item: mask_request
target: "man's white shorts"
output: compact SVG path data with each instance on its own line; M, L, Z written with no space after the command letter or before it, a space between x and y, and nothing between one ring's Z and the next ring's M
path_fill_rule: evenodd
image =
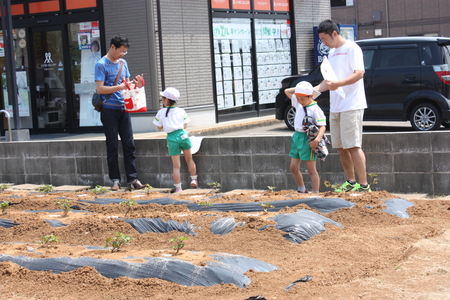
M364 109L357 109L359 110L354 110L343 112L334 113L330 112L330 129L332 144L332 148L339 148L348 149L356 147L361 148L362 142L362 122L364 113Z

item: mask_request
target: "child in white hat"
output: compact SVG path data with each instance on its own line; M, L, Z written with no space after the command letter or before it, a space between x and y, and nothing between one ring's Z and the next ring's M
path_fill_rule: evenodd
M300 164L303 159L306 163L307 169L311 179L313 193L318 193L320 185L320 178L316 169L316 161L317 157L316 150L325 133L326 125L326 118L322 110L314 100L316 94L321 94L314 90L312 85L309 82L303 81L297 84L295 88L289 88L285 90L285 94L291 99L292 106L296 109L296 113L294 121L295 132L292 137L292 141L290 153L291 160L290 169L293 174L294 179L298 187L298 193L308 193L305 187L303 177L300 171ZM313 140L309 140L303 124L305 117L311 120L319 129L316 136Z
M186 130L187 124L190 120L185 110L177 106L176 105L180 97L180 93L176 88L170 87L159 93L161 94L164 107L159 110L153 122L159 130L164 130L167 134L166 142L167 141L169 155L171 156L173 167L173 177L175 189L175 192L182 192L180 171L181 167L180 158L181 151L183 151L184 157L187 164L191 180L190 186L193 188L197 188L198 184L196 172L196 166L191 153L192 144Z

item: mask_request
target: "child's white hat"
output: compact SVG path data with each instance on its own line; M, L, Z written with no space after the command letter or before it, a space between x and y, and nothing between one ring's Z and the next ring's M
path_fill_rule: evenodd
M166 98L177 102L178 101L180 97L180 93L177 89L172 87L169 87L164 90L165 91L160 92L160 95Z
M297 96L308 96L312 95L314 90L313 87L309 82L305 81L301 81L296 85L294 94Z

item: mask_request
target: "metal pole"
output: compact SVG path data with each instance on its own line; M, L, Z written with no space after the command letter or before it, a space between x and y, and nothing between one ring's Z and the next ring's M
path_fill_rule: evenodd
M389 30L389 15L388 10L389 12L388 7L388 0L385 0L386 12L386 23L387 37L391 36L390 35Z
M4 113L7 119L8 123L9 140L10 141L12 141L12 131L10 125L10 115L8 111L4 110L0 110L0 113Z
M1 16L2 21L3 37L5 56L5 66L6 80L9 104L13 106L14 126L15 129L20 129L20 121L18 105L17 96L17 89L16 76L15 65L14 50L13 39L12 26L11 9L11 5L10 0L1 0ZM8 129L11 131L11 128Z
M158 81L157 58L156 46L155 27L155 23L153 1L151 0L147 2L147 15L149 22L148 34L149 52L150 72L149 79L151 91L152 102L152 106L154 110L159 110L159 92ZM161 75L163 77L163 66L162 68ZM161 33L161 28L158 28L160 35ZM159 6L159 1L157 1L157 5ZM161 67L163 62L161 60ZM161 50L162 48L161 44L160 46Z

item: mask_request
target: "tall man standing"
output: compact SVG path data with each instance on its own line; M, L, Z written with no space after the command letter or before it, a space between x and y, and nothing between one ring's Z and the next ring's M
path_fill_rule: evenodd
M330 129L332 144L333 148L338 148L341 164L347 180L337 191L371 191L367 179L365 154L361 148L362 142L362 123L364 111L367 106L365 95L363 78L365 70L363 56L361 48L353 41L345 40L340 34L338 26L332 20L324 20L319 25L317 30L319 37L325 45L331 48L328 55L328 59L338 79L337 81L324 80L314 88L320 92L330 90ZM343 99L336 91L340 87L346 95ZM355 176L355 171L358 178L358 183Z
M129 190L145 188L137 178L137 172L135 154L135 146L130 114L124 110L124 99L122 95L122 90L127 89L125 81L129 81L130 74L127 63L122 57L127 54L130 45L128 39L122 35L116 35L111 40L109 49L106 55L97 62L95 68L95 77L97 93L102 95L103 106L101 112L101 120L103 124L106 138L107 156L107 160L109 172L109 176L113 183L110 190L117 191L121 188L118 155L118 136L120 136L122 144L127 183L127 189ZM142 87L143 79L139 74L134 81L138 87Z

